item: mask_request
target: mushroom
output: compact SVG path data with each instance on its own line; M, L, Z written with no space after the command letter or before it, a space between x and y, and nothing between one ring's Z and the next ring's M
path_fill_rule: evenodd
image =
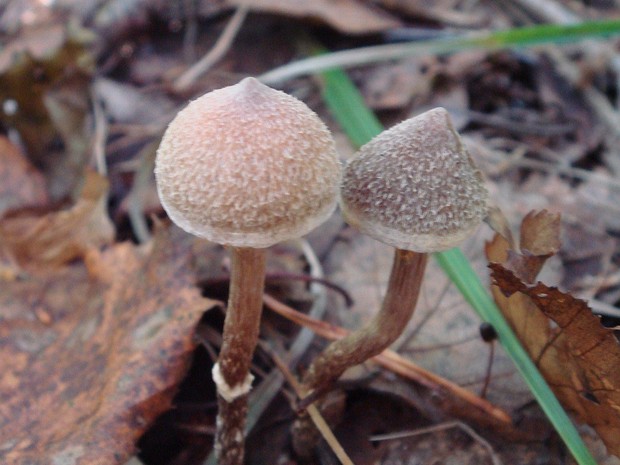
M341 176L341 168L330 132L314 112L294 97L267 87L254 78L247 78L235 85L210 92L192 102L175 117L166 130L156 156L155 176L160 200L170 219L187 232L228 247L232 256L229 298L223 332L223 344L212 374L217 388L219 408L215 441L216 454L221 465L242 463L247 397L253 378L250 372L250 364L258 338L265 273L265 248L279 242L302 236L326 220L335 210Z
M368 235L395 248L394 260L386 294L379 313L363 328L329 345L310 365L303 378L303 384L307 397L299 402L302 408L326 393L345 370L380 353L398 338L408 323L415 308L428 254L457 246L476 230L487 211L487 194L482 178L452 125L447 111L442 108L435 108L383 132L361 148L345 167L341 192L340 204L345 220ZM295 428L294 446L299 455L306 457L313 446L312 434L303 432L304 418Z

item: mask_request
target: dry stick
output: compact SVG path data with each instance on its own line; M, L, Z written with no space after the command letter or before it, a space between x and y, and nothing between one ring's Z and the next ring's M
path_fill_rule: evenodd
M152 141L143 147L139 152L137 157L139 164L134 171L134 181L130 191L126 198L128 218L133 232L139 243L144 244L150 240L151 234L146 220L145 213L144 203L149 191L152 186L152 174L156 151L159 141Z
M354 302L350 294L344 289L328 279L310 276L311 275L289 272L283 272L277 271L275 272L268 272L266 275L266 280L268 284L272 281L289 281L301 281L312 284L317 283L339 294L344 300L345 305L348 307L352 306ZM224 276L211 278L200 282L200 285L209 286L219 285L227 283L229 279L228 275Z
M354 465L324 419L316 406L310 405L307 410L318 431L319 431L327 443L343 465ZM303 396L303 388L292 374L283 360L276 354L272 350L268 350L274 362L293 389L298 397Z
M102 175L107 175L106 150L106 144L108 133L108 122L101 103L92 87L91 89L91 98L93 109L95 128L95 132L93 138L92 147L94 159L97 167L97 172Z
M568 9L563 5L557 2L551 0L547 0L543 2L539 0L512 0L510 1L515 2L543 22L553 22L563 24L574 24L583 20L576 14Z
M197 3L195 0L180 0L183 4L182 7L185 13L185 29L183 39L183 56L186 61L194 61L195 57L195 45L198 34Z
M229 49L246 17L250 7L246 5L238 7L238 8L214 46L206 55L177 78L173 84L173 89L178 92L186 90L193 84L198 77L208 71L216 62L220 60Z
M258 341L265 273L265 249L231 247L231 278L228 304L223 332L223 341L218 361L214 368L214 377L218 390L218 411L216 439L215 438L216 453L219 465L238 465L243 463L246 416L248 407L247 400L252 378L249 374L253 353Z
M490 443L476 432L471 426L459 421L452 421L421 428L411 431L406 431L395 433L390 433L371 436L368 440L375 441L381 441L406 438L454 428L458 428L462 430L477 442L481 444L487 451L491 458L493 465L502 465L502 460L498 457Z
M507 424L512 422L510 416L503 410L488 401L477 396L459 385L428 371L412 362L404 358L397 353L388 349L373 358L375 362L397 374L432 389L442 388L460 398L496 419ZM302 313L297 311L268 295L264 295L263 299L268 308L284 317L301 325L310 328L322 337L332 340L341 339L350 333L343 328L337 327L325 322L313 319Z

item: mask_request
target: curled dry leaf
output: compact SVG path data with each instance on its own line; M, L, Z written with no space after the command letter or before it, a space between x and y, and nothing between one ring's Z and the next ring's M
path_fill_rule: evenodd
M575 413L578 419L594 428L606 445L610 453L620 457L620 346L612 331L603 327L597 317L593 315L586 302L539 282L532 284L546 259L559 249L559 218L544 211L526 216L521 227L521 251L510 250L507 241L498 235L486 247L494 282L492 289L495 300L557 396L565 407Z
M515 271L517 275L525 281L530 283L534 281L547 259L559 251L561 245L560 240L560 215L547 212L545 209L539 212L531 212L523 219L520 231L520 252L513 250L508 250L508 259L507 264L509 268Z
M0 241L5 251L11 254L19 264L32 270L43 267L58 267L76 258L83 257L89 252L112 242L114 235L114 228L107 214L106 206L108 187L108 180L93 172L88 172L85 181L81 196L71 208L40 215L27 214L0 219Z
M204 311L215 303L202 297L194 284L194 272L190 266L190 244L167 229L159 229L149 249L141 249L129 243L115 244L89 263L89 271L82 262L4 285L0 289L0 354L3 366L0 378L0 463L7 465L47 465L53 463L79 465L108 465L125 463L134 450L134 443L158 415L169 408L176 387L181 380L194 347L193 330Z

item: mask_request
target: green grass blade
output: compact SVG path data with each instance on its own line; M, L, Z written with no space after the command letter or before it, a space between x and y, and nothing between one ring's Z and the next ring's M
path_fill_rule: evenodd
M471 49L491 50L510 47L515 48L552 43L566 43L588 38L603 38L620 33L620 19L594 21L564 25L548 24L494 31L477 32L440 38L432 40L372 46L315 56L294 62L272 70L258 77L265 83L272 85L301 75L314 74L321 71L393 60L409 56L427 56L433 54L442 54Z
M468 261L457 248L442 253L436 254L436 258L443 269L481 318L493 325L500 341L548 418L576 460L581 465L596 465L596 462L581 439L575 427L508 324L472 269ZM335 118L353 143L359 147L383 130L382 125L364 103L362 96L342 70L332 70L322 74L324 81L324 98Z
M324 80L323 97L332 114L352 143L358 148L383 131L383 126L376 116L365 104L362 96L352 82L339 70L332 70L321 74Z
M487 38L480 37L471 44L491 48L516 47L522 47L542 44L547 43L568 43L587 38L592 38L597 37L601 38L620 33L620 20L616 19L581 22L573 24L545 24L498 31L489 34Z

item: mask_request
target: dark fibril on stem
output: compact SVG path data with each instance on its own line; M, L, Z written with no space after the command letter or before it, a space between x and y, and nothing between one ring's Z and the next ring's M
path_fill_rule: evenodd
M155 172L160 201L172 221L188 232L229 247L232 257L230 293L223 333L223 346L212 372L218 394L218 413L214 448L220 465L242 465L244 457L244 433L247 410L247 396L252 384L250 366L258 337L265 275L265 248L279 242L302 236L326 220L335 209L341 174L341 169L331 134L315 113L300 101L282 92L271 89L252 78L246 78L238 84L208 93L192 102L176 116L165 132L157 154Z
M315 400L330 389L336 380L347 368L362 362L383 351L399 337L410 319L416 304L428 253L441 251L457 246L474 232L487 212L487 193L481 176L453 127L448 114L443 108L436 108L403 122L380 134L361 148L346 166L343 177L340 204L346 221L370 236L395 248L396 252L385 298L379 313L367 326L332 344L312 362L303 379L303 387L308 396L300 402L301 407ZM307 458L311 456L317 438L306 416L302 416L293 429L293 444L298 457Z

